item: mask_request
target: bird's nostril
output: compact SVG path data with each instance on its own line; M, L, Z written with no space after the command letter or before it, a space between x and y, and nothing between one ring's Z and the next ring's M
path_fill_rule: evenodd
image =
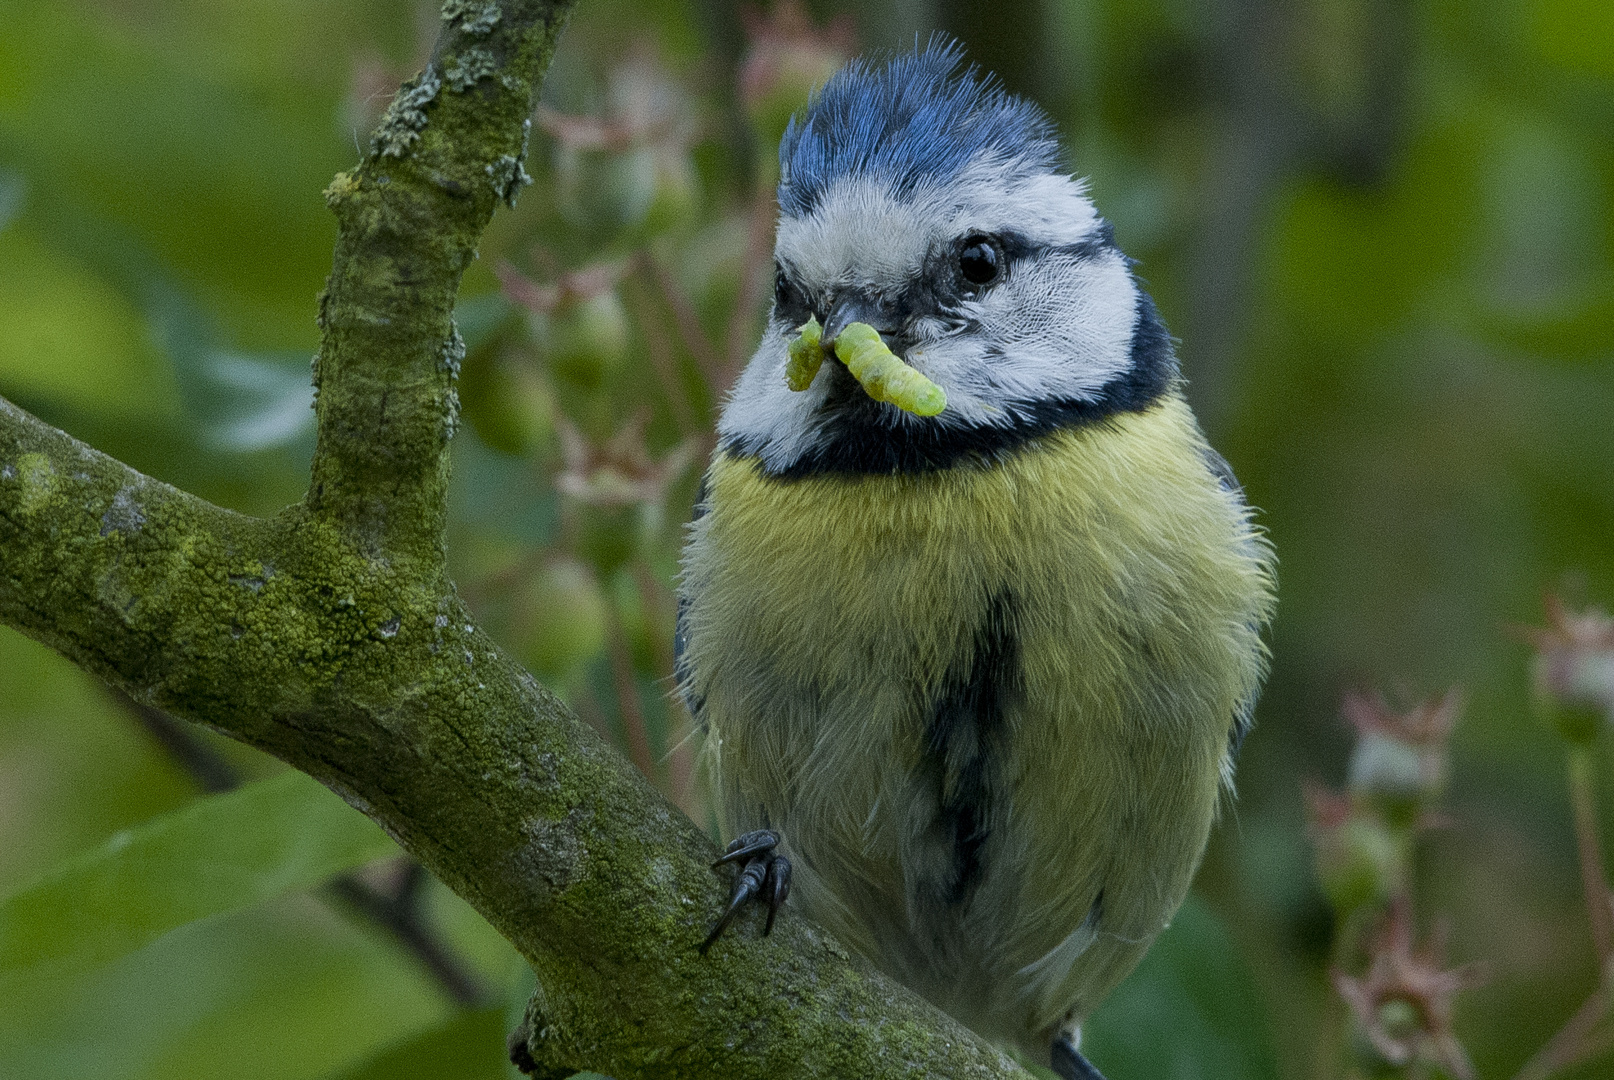
M837 297L831 307L829 315L825 320L822 340L826 346L832 346L843 330L850 324L859 322L868 324L882 333L889 333L893 328L889 325L881 304L876 298L862 291L850 291Z

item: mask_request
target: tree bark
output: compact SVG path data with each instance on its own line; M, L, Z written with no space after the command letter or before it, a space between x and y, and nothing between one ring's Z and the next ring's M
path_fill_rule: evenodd
M0 618L147 704L227 733L313 775L371 818L486 917L532 963L540 984L521 1034L537 1076L591 1069L618 1077L1024 1077L1006 1057L903 988L878 975L805 920L787 916L770 938L748 917L704 958L695 951L728 893L709 839L473 624L445 572L444 513L460 344L451 316L460 278L498 202L515 199L537 88L571 5L570 0L446 0L443 32L428 68L395 97L362 163L325 192L341 229L321 306L322 347L316 366L318 443L308 497L270 520L237 515L142 475L0 400Z

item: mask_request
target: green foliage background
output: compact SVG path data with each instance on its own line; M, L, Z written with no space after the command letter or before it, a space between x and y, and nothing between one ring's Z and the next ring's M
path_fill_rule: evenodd
M1414 696L1462 683L1471 702L1455 743L1451 818L1418 867L1425 915L1449 918L1453 959L1486 963L1490 982L1462 998L1457 1027L1483 1078L1511 1075L1596 981L1577 884L1560 749L1532 713L1524 648L1506 627L1539 620L1542 591L1614 601L1614 7L1603 0L1057 0L994 6L952 0L812 4L815 22L851 12L863 47L899 47L942 27L1059 120L1072 158L1179 336L1196 406L1257 506L1283 561L1273 674L1192 906L1091 1026L1089 1047L1113 1079L1337 1076L1338 1014L1326 977L1330 916L1309 869L1300 780L1339 779L1349 739L1336 714L1342 689L1379 685ZM300 496L312 443L308 382L315 303L335 234L319 192L354 156L387 95L428 50L435 7L392 0L0 0L0 393L147 472L242 511L266 514ZM640 252L650 252L720 352L746 268L746 222L772 150L735 88L746 41L737 7L718 0L589 0L564 38L545 100L561 114L607 115L615 72L656 73L681 133L654 135L660 158L620 149L569 159L557 140L538 134L529 166L539 183L495 223L464 289L466 427L456 441L453 555L463 590L491 627L629 749L697 815L679 753L682 719L667 697L671 575L697 469L653 477L653 503L614 511L556 494L562 417L595 445L642 416L632 456L700 447L719 392ZM324 792L274 777L276 763L200 733L257 785L200 806L198 785L103 688L20 635L0 630L0 897L0 1013L0 1077L503 1077L502 1040L529 987L511 950L445 889L431 887L427 914L485 983L485 1007L462 1011L388 938L306 890L319 876L369 861L391 844ZM566 369L554 327L500 296L502 263L533 279L630 257L614 322Z

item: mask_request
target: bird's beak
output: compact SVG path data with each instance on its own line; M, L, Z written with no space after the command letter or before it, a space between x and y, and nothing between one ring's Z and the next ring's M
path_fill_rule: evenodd
M866 323L883 335L891 332L896 328L889 325L886 316L876 301L861 291L854 289L844 293L836 299L822 331L822 342L826 348L832 348L840 334L848 325L857 322Z
M800 327L788 346L788 359L785 371L787 385L796 392L809 389L826 355L833 355L873 400L885 402L917 416L934 416L946 409L946 395L942 388L894 354L881 336L889 326L876 303L865 297L852 294L839 298L830 312L829 327L820 327L815 316Z

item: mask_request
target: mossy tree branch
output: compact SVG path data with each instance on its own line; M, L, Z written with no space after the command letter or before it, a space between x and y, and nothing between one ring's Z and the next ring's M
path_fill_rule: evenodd
M590 1068L618 1077L1000 1077L1023 1074L1000 1054L906 991L869 971L813 927L791 917L767 940L747 921L704 958L695 950L726 897L710 841L599 738L477 629L446 578L443 511L460 347L451 319L459 278L498 202L515 197L536 90L570 5L568 0L446 0L444 32L428 69L395 98L362 164L327 190L341 229L320 319L324 337L317 367L319 442L306 501L264 521L235 514L144 476L0 400L0 617L141 701L225 732L317 777L377 822L502 932L534 966L541 988L528 1015L526 1046L539 1076Z

